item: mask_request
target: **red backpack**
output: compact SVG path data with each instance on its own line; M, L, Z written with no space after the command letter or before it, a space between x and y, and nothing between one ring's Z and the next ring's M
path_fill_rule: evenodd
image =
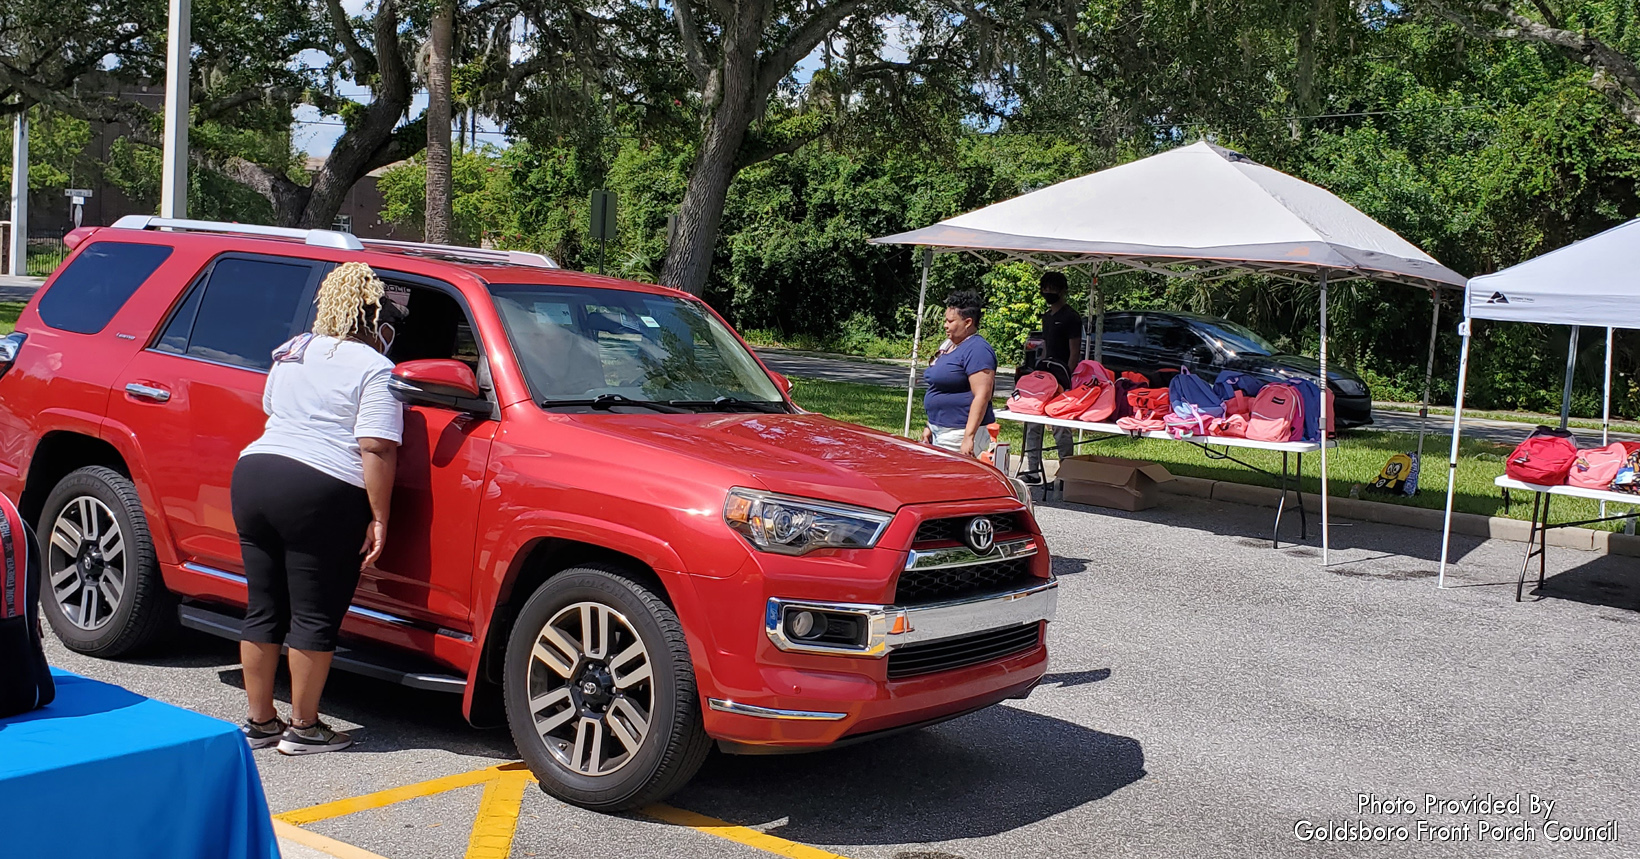
M1579 453L1569 431L1540 426L1511 453L1506 462L1506 476L1529 484L1551 486L1565 484Z
M1262 387L1252 405L1247 421L1246 439L1270 442L1287 442L1293 440L1293 431L1295 426L1302 428L1302 402L1299 392L1289 384L1273 383Z
M1042 371L1035 371L1018 380L1008 401L1008 410L1016 414L1037 415L1045 414L1046 406L1061 392L1058 380L1050 373Z
M41 584L40 561L32 533L10 500L0 495L0 596L0 719L46 706L54 699L55 687L45 657L38 608Z
M1103 386L1095 382L1074 387L1056 397L1047 404L1044 414L1048 417L1070 420L1078 420L1097 400Z

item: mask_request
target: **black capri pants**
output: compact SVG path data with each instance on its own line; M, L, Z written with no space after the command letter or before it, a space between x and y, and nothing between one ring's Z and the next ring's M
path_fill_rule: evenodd
M240 639L247 642L285 644L292 648L316 652L334 652L339 631L360 577L364 537L372 517L367 491L290 458L273 454L251 454L238 459L231 483L232 510L241 543L249 601Z

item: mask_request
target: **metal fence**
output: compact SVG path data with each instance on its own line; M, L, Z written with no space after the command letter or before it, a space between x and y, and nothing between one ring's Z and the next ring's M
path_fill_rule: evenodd
M67 255L68 248L63 239L69 228L36 228L29 231L26 245L27 251L24 274L41 277L49 275ZM9 255L11 226L0 227L0 273L9 273L11 269Z

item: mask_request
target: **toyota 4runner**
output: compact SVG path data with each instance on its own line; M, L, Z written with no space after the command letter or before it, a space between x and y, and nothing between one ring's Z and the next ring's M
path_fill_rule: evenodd
M690 780L714 742L730 753L814 749L929 724L1029 694L1046 667L1045 628L1055 610L1056 582L1026 495L990 466L802 410L732 329L704 303L677 290L566 271L535 254L356 239L347 233L134 217L70 234L73 250L0 343L0 487L37 526L49 576L43 609L60 640L78 652L113 658L141 647L175 624L236 637L246 593L228 486L237 455L264 427L261 395L273 348L311 324L316 286L336 264L362 260L378 271L404 318L389 352L406 417L386 552L361 576L336 667L457 695L470 722L509 725L520 753L548 792L584 807L614 811L655 801Z

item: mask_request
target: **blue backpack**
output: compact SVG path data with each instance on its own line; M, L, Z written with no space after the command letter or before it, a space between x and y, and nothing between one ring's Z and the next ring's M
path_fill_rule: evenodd
M1259 391L1264 385L1264 381L1233 372L1219 374L1212 388L1214 393L1222 401L1232 399L1238 390L1249 397L1256 398Z
M1323 440L1318 427L1320 423L1320 390L1317 384L1307 379L1296 379L1289 383L1299 392L1303 405L1304 419L1302 441L1315 443Z
M1213 387L1187 368L1182 368L1168 384L1168 396L1173 409L1176 414L1193 417L1199 414L1222 418L1224 414L1223 398L1216 393Z

